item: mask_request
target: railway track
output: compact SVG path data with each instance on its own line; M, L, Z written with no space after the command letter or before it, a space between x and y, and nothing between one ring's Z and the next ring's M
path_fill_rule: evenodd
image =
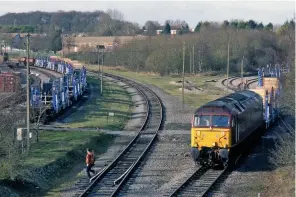
M160 128L163 121L163 109L161 101L155 93L145 86L134 82L125 78L105 73L104 76L112 78L123 82L129 85L138 90L141 95L145 98L146 102L147 109L146 118L141 128L137 134L133 139L121 153L106 167L102 171L98 173L96 178L92 181L88 187L79 194L77 196L83 197L88 196L116 196L120 191L123 186L128 180L130 176L134 171L140 163L151 147L154 141L156 140L158 131Z
M223 170L215 170L211 169L208 167L200 167L187 179L169 195L167 196L172 197L201 197L206 196L206 194L210 191L211 187L215 184L224 173L227 172L227 168Z
M234 84L234 80L235 81L240 79L240 77L233 77L228 79L228 89L229 89L235 92L241 90L245 88L242 87L243 83L241 82L237 85ZM246 86L247 89L252 89L250 88L251 84L252 84L258 81L258 79L256 78L252 79L249 79ZM227 79L223 79L222 81L222 85L227 87Z
M250 88L251 84L258 82L257 81L259 80L256 78L254 79L252 79L247 82L247 89L251 89L251 86Z
M222 83L223 86L228 87L228 89L232 90L233 91L237 91L238 90L236 86L234 85L233 84L234 81L240 78L238 77L230 77L232 78L228 78L228 85L227 83L227 79L223 79L221 83Z

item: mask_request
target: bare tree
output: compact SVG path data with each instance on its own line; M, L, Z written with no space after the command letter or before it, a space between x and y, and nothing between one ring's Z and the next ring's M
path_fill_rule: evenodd
M123 21L124 19L124 14L118 10L114 9L109 9L105 12L114 20Z
M147 34L150 36L156 35L156 30L160 28L162 26L156 21L148 21L145 23L145 27L147 31Z
M68 51L69 54L72 46L73 48L75 45L75 39L73 37L69 36L66 37L64 42L65 42L64 46L67 47Z
M16 139L16 133L18 124L22 124L21 119L24 123L24 113L23 113L15 107L11 105L11 108L3 110L1 110L0 117L0 170L2 175L6 178L8 178L13 179L17 171L19 170L20 166L20 160L19 158L21 153L19 151L19 144L17 140Z

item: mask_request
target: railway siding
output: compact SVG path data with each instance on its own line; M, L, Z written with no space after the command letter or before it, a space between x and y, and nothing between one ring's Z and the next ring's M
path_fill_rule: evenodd
M146 99L147 107L147 111L146 120L136 137L132 140L124 151L104 170L84 192L79 196L86 196L94 192L97 195L114 195L120 192L121 185L127 180L128 176L136 167L144 156L144 155L151 146L157 135L157 131L159 130L162 123L162 106L161 102L157 96L145 86L138 84L129 80L111 75L112 77L126 82L128 81L130 85L134 86ZM123 177L122 181L117 178ZM116 183L118 179L120 182ZM106 76L110 76L109 74Z

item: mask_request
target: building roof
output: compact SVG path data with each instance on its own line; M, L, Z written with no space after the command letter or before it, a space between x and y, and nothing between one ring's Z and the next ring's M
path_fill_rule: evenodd
M124 44L132 40L133 39L144 39L147 37L145 36L121 36L117 37L111 36L100 36L98 37L73 37L75 43L77 44L84 43L101 44L109 44L114 42L115 38L117 38L119 39L121 44ZM67 39L67 38L68 37L64 38Z

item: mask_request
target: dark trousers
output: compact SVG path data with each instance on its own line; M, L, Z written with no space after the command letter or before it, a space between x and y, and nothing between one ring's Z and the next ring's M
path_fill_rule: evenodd
M95 173L95 171L91 169L94 165L93 164L89 164L86 169L87 174L90 179L91 177L90 173L91 171L94 175Z

